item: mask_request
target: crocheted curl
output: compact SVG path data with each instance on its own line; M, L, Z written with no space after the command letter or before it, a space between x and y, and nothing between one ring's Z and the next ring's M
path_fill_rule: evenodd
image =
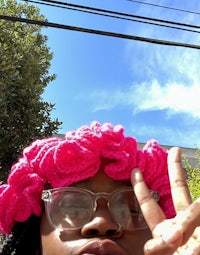
M11 173L6 184L0 186L0 229L2 232L9 233L16 222L24 222L33 214L40 217L42 210L41 193L48 183L51 188L65 187L93 176L99 171L101 165L103 165L105 173L110 177L116 180L129 180L133 169L137 167L142 171L144 178L149 189L157 191L160 195L160 199L159 203L168 218L173 217L175 213L172 200L168 175L167 162L167 152L162 149L155 140L149 140L142 150L137 149L137 139L130 137L125 137L123 127L119 125L113 126L108 123L102 125L98 122L94 122L89 126L82 126L76 131L66 133L63 139L57 137L45 139L37 140L23 150L22 156L19 160L11 169Z

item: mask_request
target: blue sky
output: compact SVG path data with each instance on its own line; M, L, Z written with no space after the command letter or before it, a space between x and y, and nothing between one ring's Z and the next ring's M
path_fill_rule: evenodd
M57 118L64 123L58 132L63 133L69 130L73 130L84 124L88 124L95 119L101 123L110 122L114 124L122 124L125 128L125 134L136 137L139 142L145 142L151 138L158 140L159 144L186 147L200 147L200 50L158 45L130 40L102 36L52 28L42 29L48 37L47 43L54 55L49 72L57 74L57 79L48 85L43 96L44 100L55 104L55 109L52 113L52 118ZM166 40L171 40L200 45L200 34L171 29L139 23L115 19L77 12L65 9L37 5L50 22L123 33ZM166 19L190 24L199 25L199 15L191 13L170 10L137 3L126 0L75 0L68 3L85 5L162 19ZM185 0L161 1L149 0L149 2L181 9L186 9L194 12L200 10L200 0L191 1Z

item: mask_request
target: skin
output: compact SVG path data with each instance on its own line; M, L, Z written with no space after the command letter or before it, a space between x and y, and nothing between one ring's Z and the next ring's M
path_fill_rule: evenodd
M138 200L144 216L150 228L139 231L126 231L122 229L116 233L115 230L118 230L118 225L112 218L107 208L106 201L102 200L98 200L98 205L93 219L79 230L61 231L52 228L49 224L44 212L41 223L41 243L43 255L93 255L149 255L200 255L200 198L192 204L188 190L180 161L180 148L172 148L169 153L168 162L169 174L173 200L177 215L175 218L167 220L158 204L152 198L140 172L137 168L132 171L131 182ZM111 192L118 188L132 185L128 182L115 181L108 177L100 170L98 174L88 180L78 183L74 186L80 187L91 190L93 192Z
M131 181L142 211L152 233L153 238L151 239L145 244L144 249L145 255L200 255L200 198L192 203L185 177L181 164L181 149L175 147L170 150L168 158L168 168L173 201L177 215L172 219L166 219L161 209L150 196L149 192L143 179L141 172L136 168L132 173ZM148 214L150 210L152 213Z

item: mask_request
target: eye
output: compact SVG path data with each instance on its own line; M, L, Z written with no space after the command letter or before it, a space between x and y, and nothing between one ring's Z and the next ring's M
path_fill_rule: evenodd
M122 204L118 207L113 208L113 210L114 214L117 219L124 219L132 217L138 217L139 213L140 212L135 209L136 208L131 208L127 205L129 204L123 204L122 206Z
M69 193L60 194L60 196L58 196L54 202L54 211L58 216L59 214L60 219L64 219L69 222L69 221L74 223L76 221L82 222L84 219L88 219L89 218L91 214L92 202L91 198L84 194L80 193L73 193L67 192Z
M141 212L135 209L131 209L130 207L130 212L132 217L139 217L140 213Z
M82 204L75 204L71 205L67 205L60 207L60 209L61 213L72 220L78 218L76 217L81 218L85 218L83 217L87 216L88 212L88 208L83 206Z

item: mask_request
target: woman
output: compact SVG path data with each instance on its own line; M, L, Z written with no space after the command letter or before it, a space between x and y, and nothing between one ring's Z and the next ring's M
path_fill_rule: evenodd
M150 140L142 150L138 150L136 139L129 137L125 137L123 127L107 124L100 125L97 121L88 126L84 126L75 131L66 133L65 138L51 138L36 141L23 151L23 155L12 168L7 184L0 186L0 229L8 235L1 254L23 255L34 255L38 254L51 255L65 254L80 255L92 254L101 255L155 255L200 254L200 200L192 203L181 166L180 159L180 149L172 148L169 153L164 151L154 140Z

